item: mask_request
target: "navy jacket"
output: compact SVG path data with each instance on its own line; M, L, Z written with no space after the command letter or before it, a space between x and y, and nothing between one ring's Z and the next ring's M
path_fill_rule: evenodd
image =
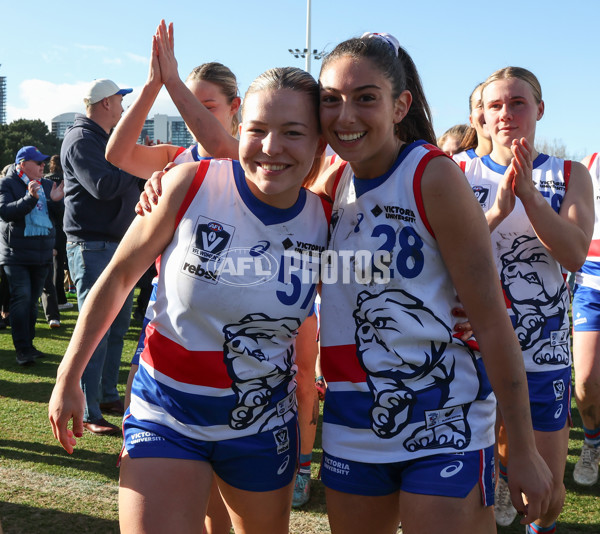
M55 230L52 226L48 235L36 236L25 236L25 216L34 209L37 203L37 199L29 194L27 186L19 176L14 163L5 177L0 179L0 265L37 265L48 264L52 262L55 239ZM53 201L49 198L53 183L51 180L42 179L41 181L45 194L49 211L52 209Z
M83 115L77 115L73 126L66 131L61 150L61 164L64 172L65 194L64 200L65 210L63 226L69 242L96 241L119 242L135 216L134 208L139 196L138 178L121 170L108 162L105 158L105 151L109 136L97 123Z

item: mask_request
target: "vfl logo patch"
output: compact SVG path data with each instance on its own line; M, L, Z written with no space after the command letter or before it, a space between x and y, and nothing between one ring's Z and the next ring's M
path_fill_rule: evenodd
M476 198L482 207L486 212L489 208L490 190L489 186L484 186L476 185L472 187L473 193L474 193Z
M195 252L204 261L211 259L216 255L222 252L230 241L231 235L220 223L212 221L205 224L199 224L196 229Z
M218 265L213 261L222 255L226 255L235 230L233 226L223 224L203 216L199 216L195 224L195 229L181 268L183 273L196 279L214 284L216 284L219 278Z
M566 390L565 385L563 380L556 380L554 381L553 382L553 388L556 400L558 401L563 399Z
M277 454L281 454L289 450L289 434L287 428L284 427L277 430L273 431L273 435L277 446Z

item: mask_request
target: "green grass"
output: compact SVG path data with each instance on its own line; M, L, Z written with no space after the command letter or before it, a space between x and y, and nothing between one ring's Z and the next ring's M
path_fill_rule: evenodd
M63 327L52 331L40 315L37 327L36 347L48 355L28 369L17 366L9 328L0 332L0 516L5 534L29 534L74 532L106 534L118 532L117 488L118 470L116 463L121 444L120 438L97 436L87 433L79 440L75 453L70 457L54 439L47 418L47 406L60 360L68 343L77 315L76 309L61 312ZM583 437L580 418L573 403L574 426L571 435L566 476L567 498L559 526L559 533L600 533L600 483L590 489L577 486L572 482L572 472ZM290 529L291 534L317 534L329 532L324 503L324 490L320 481L313 480L311 500L301 511L293 511ZM134 321L126 340L120 377L121 393L123 393L131 356L135 348L140 325ZM312 478L316 478L322 453L320 440L317 436ZM516 522L510 527L497 529L501 533L521 533L525 530ZM106 416L112 422L119 425L119 417Z

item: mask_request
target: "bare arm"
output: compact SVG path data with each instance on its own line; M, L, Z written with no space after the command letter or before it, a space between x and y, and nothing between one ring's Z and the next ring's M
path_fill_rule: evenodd
M507 314L499 279L493 259L489 232L484 215L460 169L448 159L439 157L427 164L422 183L422 190L426 213L437 239L441 253L478 340L488 376L495 393L506 424L511 454L510 470L511 494L517 510L526 513L526 522L531 522L547 509L552 475L536 449L529 407L529 398L523 359L517 339ZM528 502L527 508L521 499L521 491L526 495Z
M523 203L530 221L539 239L555 260L559 262L564 268L572 272L578 270L583 264L586 258L593 232L594 221L593 188L589 173L583 165L577 162L573 162L568 188L562 202L559 213L555 212L538 190L532 193L528 187L526 193L521 193L518 184L514 190Z
M81 311L69 345L58 370L56 382L49 405L49 417L54 435L70 455L76 442L74 436L81 437L83 430L83 394L79 385L80 378L95 348L121 308L126 297L141 276L172 239L174 231L176 214L194 176L197 164L180 165L165 179L163 201L154 209L152 214L142 218L136 218L121 242L111 261L91 290ZM68 430L67 425L73 419L73 430Z
M499 188L494 206L485 214L491 232L508 216L514 207L516 196L522 202L531 224L538 238L553 258L569 271L577 271L585 260L592 237L594 221L593 188L588 171L581 163L573 162L569 184L558 214L536 188L532 179L532 169L533 151L526 139L514 140L511 148L513 158Z
M164 144L153 146L147 146L136 144L146 119L162 86L156 46L156 36L153 36L152 48L148 78L140 94L117 125L109 139L106 150L106 159L118 167L134 175L147 179L151 176L153 172L164 168L166 164L174 158L177 147Z
M218 120L194 95L178 75L177 64L174 53L174 36L172 23L167 27L163 19L157 30L157 38L158 58L163 82L182 117L196 139L211 157L238 159L238 149L239 143L221 124Z

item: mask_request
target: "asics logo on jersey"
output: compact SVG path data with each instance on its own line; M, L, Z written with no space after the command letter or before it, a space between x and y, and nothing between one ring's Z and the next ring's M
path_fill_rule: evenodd
M357 233L361 230L360 229L359 227L364 218L364 214L362 213L358 213L358 218L357 223L354 229L354 232Z
M443 478L449 478L455 475L462 470L463 466L463 462L457 461L452 463L440 471L440 476Z
M264 241L259 241L259 243L258 244L253 246L250 250L250 256L256 257L261 255L269 249L270 245L271 244L267 241L262 240Z
M290 461L290 457L291 456L287 455L284 461L278 469L277 472L278 475L282 475L286 470Z

